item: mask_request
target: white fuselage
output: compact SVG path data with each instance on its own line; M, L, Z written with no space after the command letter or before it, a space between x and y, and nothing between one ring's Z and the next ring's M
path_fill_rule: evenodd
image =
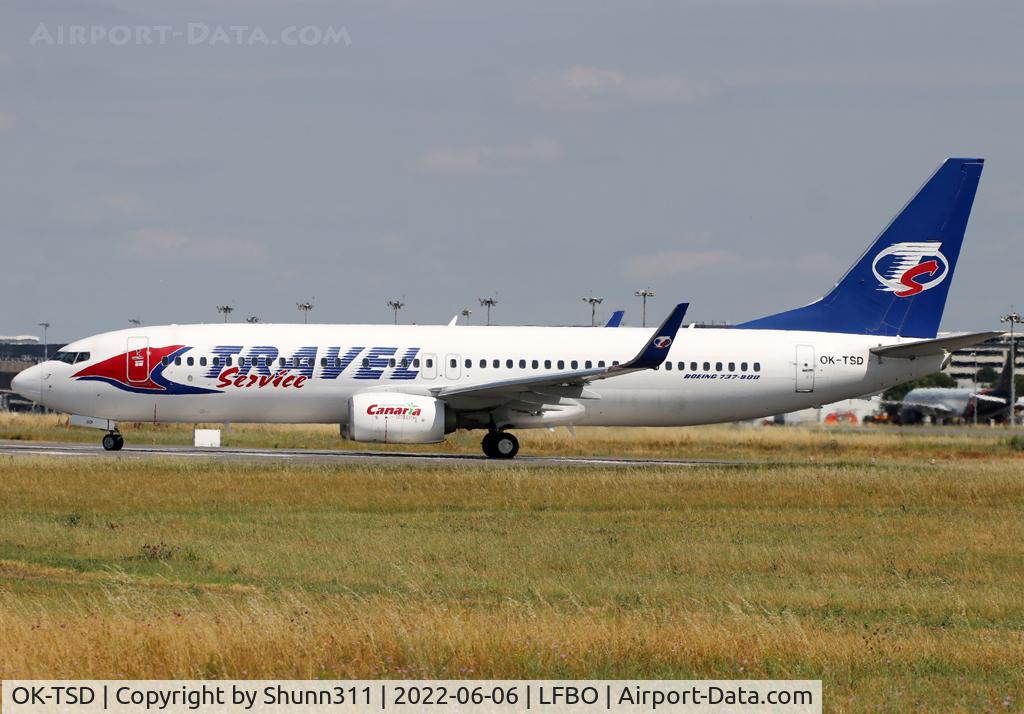
M122 421L197 422L344 423L348 418L349 397L368 390L423 395L446 385L466 386L626 362L652 337L653 328L613 328L332 325L209 324L139 328L102 334L69 344L64 351L89 355L76 363L46 362L22 374L21 386L44 405L65 412ZM939 370L942 356L908 359L880 358L868 352L872 346L896 344L901 339L830 333L747 329L681 329L666 359L671 365L591 382L572 425L635 426L678 426L733 421L783 413L874 392ZM152 364L128 363L146 347L146 355L171 354L165 366L154 355Z

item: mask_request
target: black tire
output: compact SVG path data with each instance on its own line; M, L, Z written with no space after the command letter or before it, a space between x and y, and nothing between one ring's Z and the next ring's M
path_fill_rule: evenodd
M515 458L520 448L518 440L513 434L505 432L498 432L494 438L494 458L507 459Z
M114 449L115 451L119 451L123 448L124 444L124 440L123 436L119 434L115 434L116 443Z
M481 443L483 453L489 458L496 458L497 454L495 448L495 439L496 433L488 431L484 436Z
M103 436L101 443L104 449L108 451L114 451L118 449L117 439L115 434L109 433Z

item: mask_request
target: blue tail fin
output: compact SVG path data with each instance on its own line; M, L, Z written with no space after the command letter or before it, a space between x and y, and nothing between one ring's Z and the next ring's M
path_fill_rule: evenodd
M948 158L826 296L806 306L740 324L738 328L817 331L842 333L933 338L937 334L950 284L962 244L968 219L984 163L983 159Z

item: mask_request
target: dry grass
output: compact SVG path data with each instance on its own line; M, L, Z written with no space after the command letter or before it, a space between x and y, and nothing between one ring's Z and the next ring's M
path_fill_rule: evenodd
M758 427L746 425L720 425L716 426L673 428L580 428L575 438L563 429L518 431L524 454L562 456L574 455L698 459L765 459L785 461L826 462L879 459L919 461L923 459L981 459L1024 455L1010 447L1008 429L979 427L945 435L932 428L899 428L886 426L845 429L810 427ZM290 425L234 424L222 434L224 447L341 449L471 453L480 454L481 431L452 433L443 444L405 446L401 445L362 444L341 440L337 425ZM101 432L69 426L67 416L0 413L0 439L97 443ZM147 445L188 445L192 439L193 424L122 423L128 444ZM205 426L221 428L219 423Z
M385 466L291 467L162 461L8 459L0 462L0 670L1 677L610 677L822 677L830 710L1001 710L1019 707L1024 695L1024 463L1008 454L973 461L798 463L734 468L648 469L444 469ZM849 454L859 436L831 434ZM932 437L930 453L943 453L945 442Z

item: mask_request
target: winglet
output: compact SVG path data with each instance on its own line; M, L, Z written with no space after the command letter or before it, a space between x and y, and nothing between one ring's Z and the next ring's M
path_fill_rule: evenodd
M666 358L670 347L675 338L687 311L690 303L682 303L677 305L640 352L633 359L626 363L618 365L617 369L651 369L659 367Z
M612 315L605 325L606 328L610 328L619 327L621 323L624 316L625 310L618 310L614 311Z

